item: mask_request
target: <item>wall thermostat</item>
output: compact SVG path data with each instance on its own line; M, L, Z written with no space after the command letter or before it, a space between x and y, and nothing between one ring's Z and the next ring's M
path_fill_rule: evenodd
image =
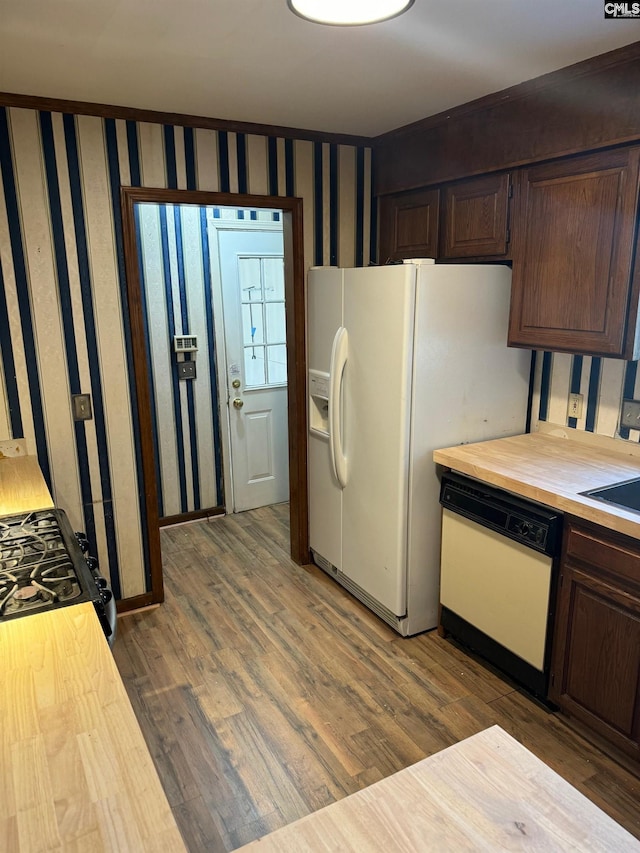
M176 353L185 352L193 352L198 350L197 342L197 336L181 335L175 335L173 339L174 343L174 350Z

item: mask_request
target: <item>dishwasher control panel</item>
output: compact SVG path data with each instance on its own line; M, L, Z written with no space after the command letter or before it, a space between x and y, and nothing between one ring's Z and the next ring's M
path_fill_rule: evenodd
M562 514L545 506L531 502L505 491L493 488L479 481L451 472L443 475L441 488L440 503L452 511L542 553L553 556L559 552L561 542Z
M521 517L517 515L510 515L507 522L507 530L525 542L533 544L542 548L545 547L548 531L548 525L539 523L535 521Z

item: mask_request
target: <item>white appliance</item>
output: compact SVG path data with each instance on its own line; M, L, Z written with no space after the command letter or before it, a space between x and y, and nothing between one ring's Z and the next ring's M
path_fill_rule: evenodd
M358 269L315 268L309 272L307 302L309 418L308 470L309 484L310 544L314 561L402 635L411 635L436 626L439 600L440 528L439 483L431 453L437 448L521 433L525 430L531 353L506 347L511 273L507 267L488 265L440 265L424 260L397 265Z
M443 506L440 587L440 623L445 631L492 663L541 698L547 697L551 644L550 640L557 559L559 555L562 537L562 513L454 472L443 474L440 502Z

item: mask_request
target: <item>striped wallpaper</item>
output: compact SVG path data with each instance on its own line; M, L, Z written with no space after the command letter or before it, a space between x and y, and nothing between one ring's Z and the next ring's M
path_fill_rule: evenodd
M139 433L130 360L131 344L127 316L119 185L196 189L265 195L295 195L303 198L305 264L363 265L374 255L370 149L343 145L14 108L0 108L0 350L3 378L0 411L0 439L25 437L30 451L36 453L57 505L66 510L75 529L85 529L118 598L136 597L149 589L145 514L141 491ZM81 392L92 394L93 420L79 423L72 421L70 395Z
M640 443L640 431L619 426L622 400L628 398L640 399L640 373L637 369L638 362L626 362L616 359L545 352L538 352L537 357L533 399L532 420L547 421L551 423L612 437L618 437ZM582 415L579 419L568 417L569 393L581 393L584 400Z
M206 208L193 205L180 206L143 203L136 206L136 227L139 250L140 279L143 292L144 323L147 335L147 358L151 387L152 419L158 493L158 513L160 518L224 506L216 352L213 318L213 296ZM173 346L174 335L196 335L198 344L197 353L175 353ZM180 380L177 373L179 362L195 360L196 380Z

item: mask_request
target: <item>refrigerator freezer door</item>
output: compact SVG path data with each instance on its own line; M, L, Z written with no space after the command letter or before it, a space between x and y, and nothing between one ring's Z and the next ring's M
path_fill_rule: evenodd
M427 436L431 449L513 435L524 431L529 383L531 356L530 351L506 347L510 297L511 271L507 266L443 264L420 269L418 282L415 368L418 381L415 386L414 413L421 436Z
M505 266L444 264L419 269L417 285L412 424L408 567L409 571L408 593L410 602L409 634L431 628L437 624L439 594L441 513L438 501L440 484L431 454L438 448L518 434L525 431L531 354L527 350L506 347L510 293L511 270Z
M349 335L349 357L344 376L344 443L349 475L343 494L343 532L342 571L352 581L397 617L406 612L406 561L409 443L414 311L416 269L409 265L344 270L344 325Z
M310 548L338 569L342 566L342 492L332 470L329 445L329 436L310 429L308 437L309 513L309 536ZM327 398L331 379L329 374L332 346L336 333L342 324L342 285L343 271L335 268L310 270L308 278L307 301L307 341L309 370L328 377L327 388ZM309 399L309 413L318 404ZM309 388L310 394L314 386L310 380Z
M307 287L307 343L309 368L329 373L332 348L336 333L343 321L343 269L327 267L311 269L308 274Z

